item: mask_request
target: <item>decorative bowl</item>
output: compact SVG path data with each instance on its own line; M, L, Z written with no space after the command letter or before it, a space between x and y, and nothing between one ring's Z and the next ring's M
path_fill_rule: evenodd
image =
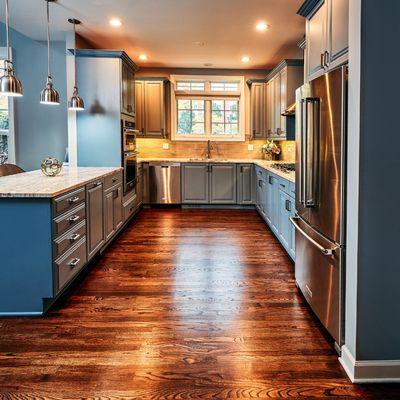
M55 158L49 157L45 159L44 159L41 164L41 171L47 176L53 177L57 175L61 172L62 167L62 163L58 160Z

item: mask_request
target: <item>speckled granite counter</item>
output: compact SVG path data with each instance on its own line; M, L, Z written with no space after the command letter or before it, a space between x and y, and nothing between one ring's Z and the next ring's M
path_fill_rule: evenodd
M3 177L0 177L0 197L14 197L19 198L23 197L34 198L51 198L59 195L96 180L101 177L109 175L123 168L118 167L80 167L76 168L70 167L63 167L61 173L54 177L47 177L39 170Z
M139 158L138 161L141 162L201 162L224 163L245 163L254 164L259 166L291 182L295 182L295 172L285 172L271 166L276 163L284 163L284 161L269 161L258 159L227 159L213 158L209 159L195 158L180 158L166 157L164 158Z

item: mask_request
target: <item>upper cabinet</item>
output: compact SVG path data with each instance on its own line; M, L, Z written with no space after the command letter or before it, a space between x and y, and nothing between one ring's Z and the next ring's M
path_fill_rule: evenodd
M135 71L128 63L123 61L121 67L121 76L122 80L121 85L121 112L131 116L135 116Z
M167 133L168 120L167 81L161 78L153 79L145 79L147 80L138 79L135 83L135 98L136 120L136 129L138 129L144 137L165 137Z
M253 139L259 139L265 137L264 126L264 120L265 98L265 80L264 79L260 80L253 80L248 82L250 85L250 93L251 113L250 117L251 123L251 131Z
M307 69L307 79L311 80L347 61L348 57L348 37L349 15L349 0L306 0L297 13L307 18L306 25L306 47Z

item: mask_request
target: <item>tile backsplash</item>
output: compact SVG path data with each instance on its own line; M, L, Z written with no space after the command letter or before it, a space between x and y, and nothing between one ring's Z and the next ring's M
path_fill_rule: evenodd
M138 138L137 142L139 153L139 157L148 158L176 157L201 158L205 156L207 147L207 142L177 141L172 141L168 139L148 139ZM247 140L243 142L212 142L212 146L211 157L216 158L251 159L259 159L263 157L261 150L262 145L267 141L264 140ZM281 141L280 144L282 148L281 159L288 162L293 162L295 158L295 141ZM253 150L249 150L248 145L253 145Z

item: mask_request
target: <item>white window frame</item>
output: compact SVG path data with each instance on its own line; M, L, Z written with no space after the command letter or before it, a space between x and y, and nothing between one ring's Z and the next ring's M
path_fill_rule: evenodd
M244 76L226 76L204 75L171 75L170 79L171 85L171 141L245 141L245 81ZM178 114L177 105L177 100L182 98L191 99L202 99L206 100L205 109L205 124L206 134L188 134L186 135L177 133L177 118ZM210 120L211 118L211 104L208 100L229 100L230 98L239 100L239 116L238 114L239 123L238 134L228 135L230 134L212 134L211 131L207 131L208 126L211 126ZM239 82L239 89L237 92L215 91L211 91L211 83L216 81L231 82ZM205 90L181 91L176 90L176 83L179 81L198 81L205 82Z
M15 117L14 108L14 103L15 99L12 97L8 97L8 102L9 124L9 130L0 130L0 134L8 136L8 163L16 164L16 157L15 134L15 126L14 115ZM7 47L0 47L0 60L7 60ZM0 76L2 76L5 71L0 70Z

